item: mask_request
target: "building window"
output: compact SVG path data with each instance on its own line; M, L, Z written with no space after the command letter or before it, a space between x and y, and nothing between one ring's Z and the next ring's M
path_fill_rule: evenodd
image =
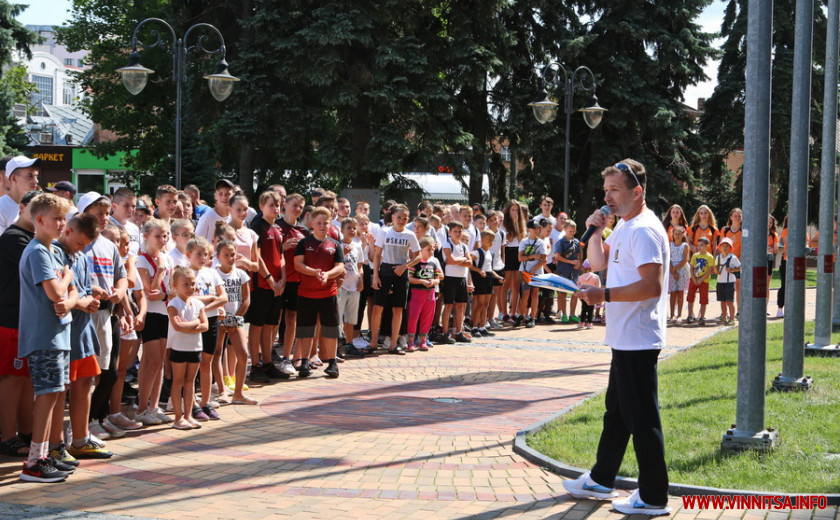
M67 66L72 66L73 64L73 59L71 58L65 58L64 61L64 65Z
M53 78L48 76L32 75L32 80L38 90L32 93L32 100L33 104L42 103L48 105L53 105L54 101L53 92Z
M76 85L70 81L64 83L63 90L63 105L71 105L74 103L76 95Z
M84 62L82 58L81 58L77 60L77 66L80 67L84 67Z

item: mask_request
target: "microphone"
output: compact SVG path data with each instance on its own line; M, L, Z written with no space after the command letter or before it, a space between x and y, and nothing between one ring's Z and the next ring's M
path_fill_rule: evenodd
M580 240L583 245L587 244L592 235L595 233L598 228L594 225L590 225ZM612 213L608 205L604 205L598 210L607 217Z

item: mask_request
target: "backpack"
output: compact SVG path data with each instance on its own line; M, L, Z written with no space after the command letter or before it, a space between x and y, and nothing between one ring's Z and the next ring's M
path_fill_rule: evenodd
M473 261L473 265L481 270L484 264L486 256L485 251L481 248L477 249L478 254L478 258ZM489 251L491 267L492 268L494 258L493 256L493 252Z

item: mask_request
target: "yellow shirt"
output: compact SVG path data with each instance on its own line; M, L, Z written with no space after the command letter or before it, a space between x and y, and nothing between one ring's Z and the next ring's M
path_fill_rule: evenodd
M714 257L709 253L704 253L698 252L693 255L690 260L691 272L692 276L696 278L703 278L706 274L710 272L714 264Z

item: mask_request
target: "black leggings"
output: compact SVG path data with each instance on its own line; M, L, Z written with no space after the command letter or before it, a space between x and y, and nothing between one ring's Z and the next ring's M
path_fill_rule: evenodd
M580 318L582 323L592 323L593 316L594 306L588 304L582 301L581 302L582 305Z
M117 381L117 368L120 350L120 330L119 319L115 316L110 317L112 332L112 348L110 356L109 368L102 370L97 383L91 396L90 418L93 420L100 420L105 418L109 415L110 409L109 405L111 393L113 386Z
M779 269L781 285L777 293L777 307L783 308L785 304L785 291L786 269L786 260L782 258Z

